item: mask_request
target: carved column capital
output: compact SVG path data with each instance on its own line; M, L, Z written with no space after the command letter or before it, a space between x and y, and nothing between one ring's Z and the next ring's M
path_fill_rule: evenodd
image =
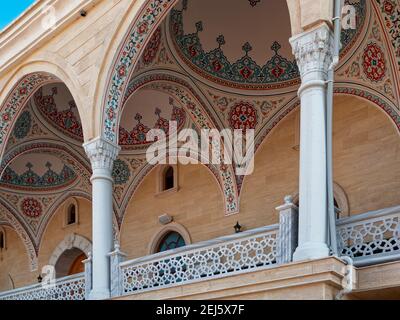
M112 170L114 162L116 159L120 150L119 146L104 139L100 137L93 140L83 144L83 146L88 157L90 159L93 171L97 169L101 169Z
M325 81L327 78L327 73L333 59L334 37L333 32L325 23L317 28L307 32L298 35L290 39L293 50L300 72L303 84L307 81L317 80L321 80Z

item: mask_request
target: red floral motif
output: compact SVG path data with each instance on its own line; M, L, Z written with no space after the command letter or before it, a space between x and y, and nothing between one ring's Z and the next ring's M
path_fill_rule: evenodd
M119 131L119 145L125 147L134 146L145 145L149 143L146 139L147 134L151 128L141 123L143 116L137 112L135 119L139 123L130 131L120 126ZM173 108L171 116L170 121L177 121L177 129L180 130L184 124L186 117L184 109L174 106L174 100L171 98L169 103ZM159 108L155 108L155 114L158 118L153 128L163 130L168 137L169 134L169 120L161 116L162 110Z
M55 100L54 96L57 95L57 86L52 89L52 95L43 95L43 91L41 87L35 94L34 97L35 103L41 114L45 116L46 119L50 120L51 124L56 126L56 128L60 129L69 136L80 141L83 139L83 131L80 119L76 116L72 110L76 108L75 102L70 100L69 104L69 108L61 111L58 110Z
M125 66L121 66L118 72L121 77L124 77L126 74L126 70Z
M143 54L143 62L147 65L151 63L154 59L159 49L161 41L161 29L157 28L149 42Z
M146 135L150 130L151 129L146 126L140 123L130 132L125 129L121 127L120 126L119 139L119 144L124 146L129 145L142 145L148 143L146 139Z
M388 15L392 15L395 9L395 4L390 0L385 0L384 4L383 5L384 10Z
M221 70L222 68L222 66L219 60L214 60L212 64L214 71L217 72Z
M368 78L372 81L377 82L382 80L385 76L386 64L384 54L382 50L378 45L374 43L370 43L364 51L363 58L363 66L364 72Z
M21 205L22 213L31 218L35 218L39 217L42 213L42 207L40 203L40 202L33 198L28 198L24 199Z
M253 105L249 103L245 102L241 102L235 105L234 105L230 112L229 116L229 120L230 124L233 129L243 129L241 130L250 129L255 129L257 122L257 112Z
M138 33L141 34L142 34L148 31L148 27L149 27L147 22L143 22L139 25L138 29Z
M243 78L247 79L250 78L253 73L248 67L244 67L241 71L240 69L240 73L243 77Z

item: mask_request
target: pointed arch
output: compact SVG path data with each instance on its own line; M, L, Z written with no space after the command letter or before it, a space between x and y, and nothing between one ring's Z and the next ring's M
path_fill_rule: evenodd
M89 130L88 126L91 121L83 121L86 119L83 107L82 99L83 95L76 80L76 76L68 74L61 65L50 62L40 60L27 63L14 72L3 88L0 92L0 159L2 159L8 138L18 117L28 101L37 90L45 84L54 83L62 83L66 85L74 100L82 123L84 136L87 137Z

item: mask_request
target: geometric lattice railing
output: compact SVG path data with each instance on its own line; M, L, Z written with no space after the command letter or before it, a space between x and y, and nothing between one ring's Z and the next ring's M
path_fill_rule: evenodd
M351 257L356 264L360 265L393 260L399 258L400 252L400 207L395 207L362 214L339 220L337 224L339 254Z
M226 237L189 246L143 258L121 263L120 267L121 295L159 288L225 276L242 272L247 272L253 269L272 266L277 263L277 240L279 225L274 225Z
M40 284L38 284L6 292L0 294L0 300L85 300L85 281L84 274L78 274L76 275L70 276L57 280L56 285L46 289Z

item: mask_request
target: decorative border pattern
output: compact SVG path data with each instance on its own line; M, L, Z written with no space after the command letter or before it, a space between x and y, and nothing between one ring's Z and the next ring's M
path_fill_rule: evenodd
M66 187L73 183L77 178L76 174L69 166L65 165L59 174L51 169L51 163L49 162L45 165L48 169L46 173L42 176L40 176L32 170L33 166L31 163L26 163L27 171L20 175L19 175L13 170L9 167L7 167L1 177L1 183L10 188L29 191L33 190L38 191L42 190L44 191L55 190Z
M107 85L104 105L103 122L103 136L109 141L117 143L118 122L124 97L125 89L127 85L135 64L144 48L145 50L146 41L156 28L170 8L176 4L179 0L152 0L147 2L145 6L132 25L131 29L126 37L113 65L111 74Z
M398 65L398 69L400 72L400 5L398 1L394 0L376 0L382 12L390 38L391 38L391 42L393 46L395 54L397 58Z

